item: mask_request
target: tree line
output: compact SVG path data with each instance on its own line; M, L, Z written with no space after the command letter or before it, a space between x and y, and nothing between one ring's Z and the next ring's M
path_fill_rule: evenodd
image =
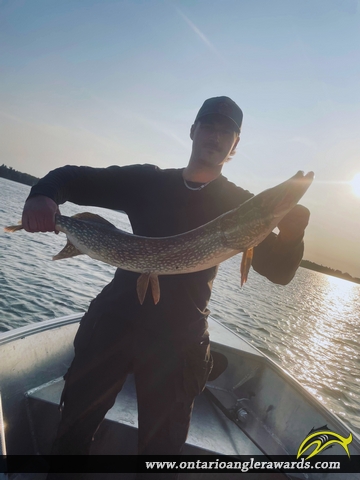
M360 283L360 278L353 277L348 273L344 273L339 270L335 270L331 268L321 265L315 263L307 260L302 260L300 266L309 269L322 273L340 278L357 283Z
M32 186L37 183L39 179L38 178L33 176L26 173L23 173L16 170L11 167L8 167L4 164L0 166L0 177L20 183Z

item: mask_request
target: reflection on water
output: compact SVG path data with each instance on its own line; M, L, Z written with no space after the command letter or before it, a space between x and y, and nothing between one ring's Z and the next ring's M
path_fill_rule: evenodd
M340 318L343 314L352 316L358 308L359 296L359 285L336 277L323 275L322 278L324 284L323 299L324 304L328 306L328 314L333 316L334 320Z
M300 268L292 282L285 287L274 285L252 271L248 282L243 289L239 289L239 260L235 258L228 261L219 273L220 283L215 283L212 304L212 310L217 312L217 317L225 319L228 326L236 329L241 335L283 367L331 410L347 421L350 415L353 428L356 432L360 432L359 412L360 408L360 285L312 271ZM218 299L223 293L224 285L231 283L231 288L227 287L226 295L229 301L225 303Z
M300 268L292 282L286 287L275 285L251 270L247 284L240 289L240 255L221 265L215 282L210 306L213 316L237 332L279 364L335 413L356 432L360 435L360 360L359 356L360 334L360 285ZM29 323L86 310L90 301L111 279L115 269L111 267L83 256L52 263L50 258L66 244L64 235L19 233L12 235L6 234L0 229L0 332ZM21 216L22 207L29 191L29 187L0 179L0 227L16 222ZM115 212L85 207L90 211L101 214L120 228L129 229L129 224L125 216ZM70 215L85 209L70 204L60 207L63 214Z
M315 395L324 400L330 392L332 397L337 400L338 416L346 417L347 411L359 412L360 402L360 396L353 392L358 392L360 375L359 359L360 329L359 323L360 313L360 289L358 285L339 278L321 275L318 284L318 295L321 300L322 307L307 337L309 356L304 358L304 368L307 373L313 370L313 365L318 365L317 369L322 375L315 375L316 381L309 382L309 388ZM357 417L356 423L359 428L360 424Z

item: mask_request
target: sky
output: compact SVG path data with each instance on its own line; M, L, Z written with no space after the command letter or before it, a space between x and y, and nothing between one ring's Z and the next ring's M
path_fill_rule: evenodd
M304 258L360 277L360 192L356 193L351 182L360 169L360 0L128 0L0 0L0 163L39 177L43 176L50 170L67 164L101 166L151 163L163 168L180 168L187 164L191 153L190 127L202 103L209 97L227 95L237 102L245 114L237 155L222 170L229 180L256 194L287 179L299 170L315 172L315 181L301 201L311 212L310 223L306 231Z

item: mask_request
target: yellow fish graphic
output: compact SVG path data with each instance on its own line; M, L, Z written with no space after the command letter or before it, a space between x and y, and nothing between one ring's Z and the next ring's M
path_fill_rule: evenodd
M332 444L338 443L343 447L347 454L350 459L350 455L348 446L352 441L353 438L351 432L347 438L346 438L328 429L327 425L325 425L317 429L312 429L304 440L301 444L298 450L297 457L298 458L305 453L310 447L315 446L314 450L304 459L310 458L316 455L322 451L332 446Z

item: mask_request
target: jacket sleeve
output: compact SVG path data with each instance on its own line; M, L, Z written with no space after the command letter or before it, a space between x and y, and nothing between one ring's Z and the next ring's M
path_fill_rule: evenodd
M157 167L150 165L132 165L121 167L117 166L113 166L106 168L94 168L82 166L70 166L69 165L51 171L32 188L29 197L37 195L44 195L54 200L58 205L69 201L79 205L95 206L126 211L134 204L142 201L142 193L144 190L145 182L151 181L151 175L155 172Z

